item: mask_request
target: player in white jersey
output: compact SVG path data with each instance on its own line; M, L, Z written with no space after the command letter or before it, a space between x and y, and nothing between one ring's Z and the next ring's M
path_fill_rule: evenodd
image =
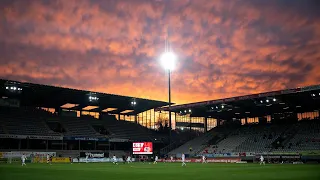
M118 165L116 156L114 154L113 156L113 164L114 164Z
M265 165L264 157L261 155L260 158L260 166L261 164Z
M154 163L152 164L157 164L158 158L158 156L155 156Z
M130 156L128 156L126 161L128 162L126 163L132 163L132 161Z
M89 156L90 155L86 155L86 163L90 162L88 161L89 157Z
M181 158L182 160L182 166L186 166L185 159L185 154L182 154Z
M27 159L24 153L21 157L22 165L22 166L26 166L25 161Z
M50 155L48 153L46 157L47 159L47 164L49 164L50 160Z
M202 163L207 163L206 158L203 154L202 159Z
M174 162L173 157L174 156L170 156L170 161L173 162Z

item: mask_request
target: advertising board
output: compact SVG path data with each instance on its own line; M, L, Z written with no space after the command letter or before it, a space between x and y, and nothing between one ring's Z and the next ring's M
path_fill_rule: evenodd
M152 142L133 142L132 146L133 148L133 154L153 154L153 146Z

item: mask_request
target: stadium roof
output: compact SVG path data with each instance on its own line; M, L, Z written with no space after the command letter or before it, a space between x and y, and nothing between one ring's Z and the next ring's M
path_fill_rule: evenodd
M171 106L171 111L181 114L188 114L190 110L191 117L210 117L214 118L225 119L252 117L259 117L276 113L294 112L297 113L302 112L306 112L319 111L320 107L320 85L314 85L312 86L302 87L290 89L262 93L221 99L199 102L194 103ZM155 109L158 111L168 111L168 107L162 107Z
M93 112L108 112L114 114L119 114L132 115L140 113L150 109L168 105L168 103L166 102L145 99L118 95L81 90L66 88L44 85L22 82L0 79L0 94L2 98L12 98L19 99L21 106L55 108L61 107L66 109L75 110L85 110Z

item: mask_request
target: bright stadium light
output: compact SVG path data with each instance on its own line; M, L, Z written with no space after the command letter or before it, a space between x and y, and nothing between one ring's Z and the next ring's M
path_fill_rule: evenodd
M172 125L171 116L172 118L171 109L171 73L175 68L177 58L176 54L172 51L172 48L170 44L169 33L169 29L167 29L167 35L165 41L165 49L164 53L160 56L160 62L164 69L167 71L168 75L168 102L169 122L169 143L171 143L171 137ZM186 114L186 109L185 112Z
M224 105L222 105L221 108L224 108Z
M165 68L163 69L168 70L170 71L174 70L177 58L177 57L174 53L169 51L170 52L165 52L161 55L160 59L161 65Z
M190 114L192 112L190 108L189 110Z
M95 101L99 100L99 98L94 96L89 96L89 101L92 102L90 101Z
M274 98L273 97L273 101L276 102L276 99Z
M263 103L262 99L260 102Z
M267 102L269 102L268 98L266 101Z

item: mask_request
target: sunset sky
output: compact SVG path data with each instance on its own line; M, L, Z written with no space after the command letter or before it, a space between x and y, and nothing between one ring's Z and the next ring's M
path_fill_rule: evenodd
M178 56L177 68L172 75L172 102L183 103L214 99L316 84L320 84L320 0L314 0L60 0L0 0L0 78L67 87L160 100L167 100L167 77L159 62L159 56L164 50L164 43L167 27L169 27L172 48Z

